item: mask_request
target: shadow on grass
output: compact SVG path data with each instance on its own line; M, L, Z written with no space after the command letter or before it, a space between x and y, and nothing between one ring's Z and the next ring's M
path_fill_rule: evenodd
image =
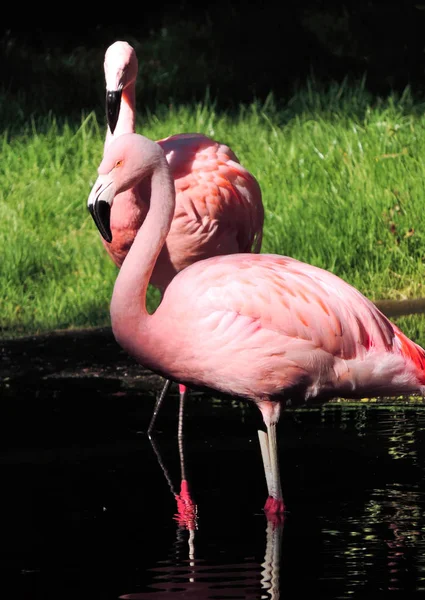
M32 394L35 386L41 391L65 390L76 394L79 389L90 390L98 394L110 394L135 388L146 391L153 391L161 388L162 378L139 365L122 350L115 341L110 328L98 328L95 329L56 331L46 334L2 341L0 345L1 357L1 365L0 392L3 397L16 396L31 388Z

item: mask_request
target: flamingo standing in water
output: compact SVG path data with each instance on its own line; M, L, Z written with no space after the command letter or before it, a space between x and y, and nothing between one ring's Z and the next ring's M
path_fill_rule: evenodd
M229 147L201 134L178 134L158 141L169 163L176 190L176 207L169 234L151 275L150 283L159 289L162 297L166 288L177 273L192 263L212 256L242 252L260 252L261 247L264 213L260 188L256 180L239 162L237 157ZM113 140L122 134L135 132L135 92L138 63L136 54L132 46L123 41L117 41L108 48L105 54L104 67L106 86L106 110L108 126L105 142L105 151ZM147 214L150 194L149 183L141 182L117 195L111 208L110 229L104 233L102 241L109 255L117 266L121 266L137 233ZM186 387L180 383L179 443L182 444L182 419ZM148 431L150 434L160 405L170 385L167 381L157 401Z
M109 231L109 211L117 194L144 181L149 182L151 193L149 211L125 259L115 282L110 309L112 328L117 342L139 362L166 377L190 386L205 387L253 400L261 411L267 432L259 432L269 497L264 508L268 515L281 514L284 508L278 462L276 427L282 406L306 401L322 401L337 396L353 398L375 395L425 394L425 351L407 337L379 311L375 305L349 284L327 271L281 255L244 253L213 257L193 264L175 276L165 292L160 305L152 315L146 309L147 287L173 221L175 206L175 188L172 174L163 149L157 144L138 134L126 134L116 139L108 148L98 170L99 175L88 198L88 206L101 234Z

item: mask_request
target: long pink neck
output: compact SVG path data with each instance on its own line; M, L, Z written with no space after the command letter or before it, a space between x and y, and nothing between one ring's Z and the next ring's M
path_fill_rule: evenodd
M119 115L114 134L112 134L108 126L104 147L104 151L115 138L125 133L135 133L136 131L135 125L136 115L136 95L135 82L133 81L123 90L122 95Z
M175 195L174 182L164 155L155 164L151 180L151 197L150 208L145 220L138 232L117 276L113 292L110 309L112 328L117 341L131 353L133 340L135 341L135 333L146 326L150 318L146 308L146 296L148 284L158 256L164 244L170 228L174 213L175 203Z

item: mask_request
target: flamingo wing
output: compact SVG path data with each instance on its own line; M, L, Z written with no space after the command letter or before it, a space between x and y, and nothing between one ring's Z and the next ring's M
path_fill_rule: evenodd
M197 305L202 305L205 312L221 310L258 320L263 328L273 330L292 339L308 340L335 356L351 358L357 354L359 346L367 350L373 347L384 350L390 349L394 343L395 333L394 326L377 308L374 304L346 282L329 272L285 256L241 254L234 256L214 257L199 265L193 265L189 271L179 275L179 295L183 289L196 298Z
M182 381L206 380L210 387L258 399L302 388L304 398L327 394L341 394L352 398L363 393L390 394L397 390L408 393L418 387L418 365L425 360L424 351L414 344L400 339L398 330L372 303L353 287L331 273L288 257L273 255L240 254L212 258L192 266L178 275L165 293L163 300L155 315L167 330L179 327L179 339L186 339L184 361L180 349L169 347L173 358L178 355L184 364L179 375Z
M219 143L201 134L184 134L169 137L158 142L164 149L175 181L176 193L175 229L170 231L171 236L184 231L200 238L198 248L202 254L196 260L218 254L225 254L239 252L259 252L261 247L264 212L260 187L254 176L240 164L235 154L227 145ZM212 238L213 248L207 242Z

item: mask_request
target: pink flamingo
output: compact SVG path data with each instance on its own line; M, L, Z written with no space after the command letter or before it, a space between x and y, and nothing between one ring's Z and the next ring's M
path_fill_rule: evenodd
M278 462L276 427L282 407L288 404L309 401L322 401L337 396L353 398L375 395L425 394L425 351L407 337L379 311L375 305L349 284L327 271L281 255L243 253L213 257L193 264L178 274L166 289L160 305L152 315L146 309L147 286L173 220L175 204L175 186L163 148L138 134L128 134L116 139L108 149L98 169L99 176L88 198L88 206L100 231L108 231L108 213L116 194L136 185L142 180L149 182L151 191L150 209L117 276L110 306L113 333L118 343L140 363L169 378L191 386L205 387L253 400L261 411L267 432L259 432L269 497L265 506L266 515L282 514L284 508Z
M259 252L261 248L264 213L260 188L255 178L240 164L238 159L230 148L204 135L195 133L176 135L157 141L164 151L170 166L176 189L176 208L170 231L151 276L150 283L159 289L162 294L175 275L193 262L217 255L241 252ZM104 67L106 86L106 109L108 128L105 143L105 151L113 139L123 134L135 132L136 79L138 70L137 56L132 46L123 41L117 41L108 48L105 54ZM113 204L110 217L110 231L104 232L102 240L107 252L116 265L120 267L147 213L149 206L149 188L143 182L119 194ZM182 443L183 406L187 388L180 384L179 433L179 443ZM167 380L156 404L148 432L152 430L157 413L169 386Z

